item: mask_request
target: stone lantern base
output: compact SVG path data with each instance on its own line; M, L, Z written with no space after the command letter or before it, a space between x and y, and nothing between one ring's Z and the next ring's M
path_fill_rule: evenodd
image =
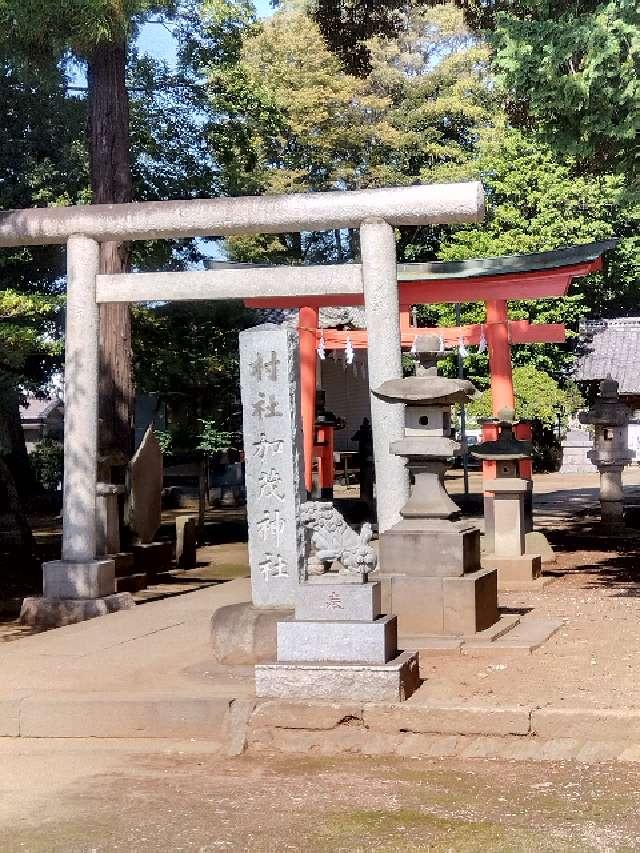
M383 533L380 539L380 579L383 593L383 611L397 615L399 634L404 637L431 636L469 636L489 628L498 621L497 594L497 575L494 569L480 568L480 534L478 528L463 521L450 521L443 519L405 519Z
M523 555L502 556L493 554L483 557L482 563L485 568L497 570L498 588L506 591L519 589L534 588L544 583L541 577L541 568L542 560L540 555L523 554Z

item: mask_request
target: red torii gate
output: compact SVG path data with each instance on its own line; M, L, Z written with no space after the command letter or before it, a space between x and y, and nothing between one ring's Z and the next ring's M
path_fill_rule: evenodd
M604 252L616 245L616 239L551 252L458 262L398 264L398 277L402 348L410 348L417 334L438 333L449 344L457 344L461 336L466 344L478 345L484 332L488 348L491 382L493 415L505 408L515 408L511 358L511 343L560 343L565 341L564 324L531 324L525 320L509 320L507 300L536 299L565 296L573 279L601 270ZM343 349L349 339L354 349L367 347L367 330L319 329L319 311L321 307L363 305L363 296L359 294L333 294L329 296L289 297L245 300L248 306L266 308L299 308L301 396L304 442L305 479L307 490L311 490L314 447L316 373L317 347L322 336L326 349ZM411 306L418 304L478 302L485 301L487 313L486 323L441 329L424 329L411 326ZM521 470L526 477L531 471Z

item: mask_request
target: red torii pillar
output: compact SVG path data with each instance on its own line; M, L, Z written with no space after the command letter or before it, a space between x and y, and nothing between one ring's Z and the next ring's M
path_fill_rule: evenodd
M401 273L399 280L402 346L410 347L417 331L410 326L409 306L416 304L471 302L486 301L488 318L485 324L455 329L419 330L423 333L435 332L444 335L452 332L463 335L466 343L477 344L484 326L489 349L492 384L493 414L505 406L514 407L510 347L511 343L564 342L564 327L560 324L529 324L525 321L508 321L506 300L534 299L564 296L572 279L600 270L603 264L602 253L612 246L598 243L598 256L577 260L565 259L566 252L558 252L558 263L551 266L538 266L522 271L500 271L487 275L471 275L463 277L432 276L428 269L422 278L420 270ZM362 294L346 293L310 297L290 296L245 299L246 306L260 308L299 308L304 341L301 345L301 368L305 461L305 480L310 490L315 414L315 348L311 353L312 329L316 329L316 346L318 339L318 310L321 306L362 305ZM366 332L354 331L342 335L341 347L349 336L355 349L366 345ZM330 348L330 330L324 330L326 349ZM530 432L526 435L517 430L518 438L530 438ZM546 329L544 338L537 336ZM527 476L522 466L520 474Z
M456 327L421 328L412 326L409 305L400 305L401 345L402 349L410 349L416 336L420 334L440 334L447 345L455 346L461 337L468 345L478 345L484 332L488 344L492 397L492 411L495 416L503 407L514 408L514 398L511 356L511 343L560 343L565 341L565 330L563 324L532 324L525 320L509 320L506 300L487 302L487 323ZM326 350L344 349L349 339L354 349L365 349L369 343L367 330L341 330L326 328L316 331L314 354L321 337ZM315 370L312 385L310 375L302 389L302 397L308 401L303 407L303 413L310 405L311 397L315 407ZM530 441L531 429L529 424L523 423L516 426L517 437ZM497 425L489 423L483 426L483 439L497 438ZM520 465L520 476L531 479L531 460L523 460ZM310 471L313 457L313 440L311 440L310 456L306 455L307 439L305 434L305 471ZM484 463L483 471L485 479L495 476L495 463ZM302 335L308 335L308 330L301 310L300 318L301 350L302 355Z

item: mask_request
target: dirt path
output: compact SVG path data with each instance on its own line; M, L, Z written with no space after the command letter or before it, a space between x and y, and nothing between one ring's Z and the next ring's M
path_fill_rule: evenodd
M462 763L427 760L317 759L254 756L228 760L203 752L197 744L133 746L69 741L41 742L3 749L0 776L0 848L7 853L81 853L123 850L132 853L147 851L416 851L633 851L640 846L640 767L609 765L592 766L469 761Z

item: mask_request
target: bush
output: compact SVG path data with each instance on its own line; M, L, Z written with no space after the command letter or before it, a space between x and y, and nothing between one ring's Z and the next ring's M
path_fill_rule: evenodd
M30 456L30 460L37 480L45 491L55 491L62 482L63 476L63 467L64 455L62 442L51 439L44 439L38 442Z

